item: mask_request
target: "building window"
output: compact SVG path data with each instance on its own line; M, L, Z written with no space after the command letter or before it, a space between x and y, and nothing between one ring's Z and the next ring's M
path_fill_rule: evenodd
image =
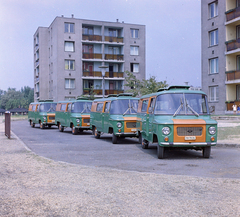
M210 59L209 62L209 74L213 74L218 73L218 58L212 58L214 59Z
M215 31L210 31L209 34L210 44L208 45L213 46L218 44L218 30L213 30Z
M82 29L83 32L83 35L93 35L93 27L83 27L83 31Z
M65 27L65 33L74 33L74 23L64 23Z
M130 67L131 72L138 73L139 71L139 64L137 63L132 63L131 62Z
M219 87L217 86L213 86L209 87L209 101L212 102L220 100L219 99Z
M68 89L74 89L75 87L75 79L65 79L65 88Z
M74 52L74 42L65 41L65 51L72 52Z
M218 1L216 1L210 4L209 5L209 18L212 18L217 16L218 14Z
M131 29L131 37L134 38L138 38L139 34L139 30L137 29Z
M65 70L75 70L75 61L73 60L65 60Z
M139 47L137 46L131 46L130 49L130 55L139 55Z

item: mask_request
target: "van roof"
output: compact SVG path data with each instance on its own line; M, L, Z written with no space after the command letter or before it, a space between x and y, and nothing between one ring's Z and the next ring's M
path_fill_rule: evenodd
M145 98L158 95L169 93L194 93L207 94L202 91L198 90L189 90L190 86L174 85L175 86L170 86L166 88L160 88L157 92L145 95L140 98Z
M92 102L92 100L88 99L78 98L73 100L59 101L58 104L60 103L64 103L77 102Z

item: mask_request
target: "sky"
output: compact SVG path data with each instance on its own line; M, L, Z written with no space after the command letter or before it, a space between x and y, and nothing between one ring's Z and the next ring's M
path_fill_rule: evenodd
M7 90L9 87L18 90L25 86L34 87L33 43L33 36L39 26L45 27L49 27L56 16L71 17L73 13L75 18L84 19L116 22L116 18L121 22L146 25L146 80L151 76L155 76L157 81L166 81L170 85L184 85L187 81L190 86L201 87L201 0L0 0L0 90Z

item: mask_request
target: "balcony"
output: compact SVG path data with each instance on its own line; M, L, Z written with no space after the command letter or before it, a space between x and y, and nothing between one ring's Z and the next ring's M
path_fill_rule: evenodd
M83 77L102 77L102 72L98 71L83 71ZM105 78L122 78L124 77L124 73L122 72L106 72L105 74Z
M117 37L105 36L105 40L106 42L110 42L123 43L123 37Z
M227 22L234 19L238 17L240 17L240 7L237 7L237 8L229 10L230 11L225 12L226 16L226 20Z
M230 51L235 50L239 48L240 48L240 38L238 39L229 41L225 42L225 43L227 47L226 50L227 48L227 52Z
M83 76L86 77L102 77L102 72L98 71L83 71Z
M102 41L102 36L100 35L82 35L82 40L91 41Z
M240 101L239 100L235 100L235 101L226 102L226 105L227 111L233 111L233 106L234 104L238 106L240 105Z
M232 71L226 72L226 77L227 81L231 81L240 79L240 70L236 70L238 71Z
M102 59L102 54L92 53L83 53L82 56L83 59Z
M105 95L114 94L119 94L124 92L124 90L105 90ZM102 95L102 89L95 89L93 90L95 94L96 95ZM90 89L84 89L83 91L83 95L90 95Z
M105 75L106 78L123 78L124 74L123 72L106 72Z
M117 54L119 55L113 54L105 54L105 60L118 60L123 61L124 59L124 55Z

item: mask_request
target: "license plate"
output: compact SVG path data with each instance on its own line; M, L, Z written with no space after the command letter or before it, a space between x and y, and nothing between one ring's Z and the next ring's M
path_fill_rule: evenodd
M136 129L131 129L132 132L136 132L138 130Z
M196 140L196 136L185 136L185 140Z

